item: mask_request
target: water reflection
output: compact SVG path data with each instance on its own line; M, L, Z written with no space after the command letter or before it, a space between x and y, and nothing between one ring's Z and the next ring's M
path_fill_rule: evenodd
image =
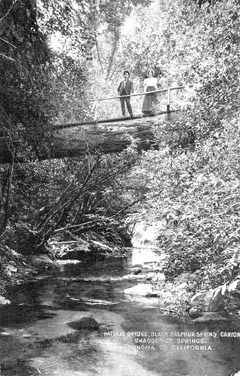
M190 320L181 320L171 317L160 316L159 303L154 305L147 299L132 299L123 295L123 290L133 284L117 278L114 282L105 277L127 274L130 265L135 264L140 252L137 248L134 258L130 260L119 259L97 260L90 265L84 263L67 266L50 280L30 284L13 292L14 305L8 306L1 310L0 347L1 371L3 376L41 375L46 376L153 376L157 375L168 376L229 376L238 375L240 369L239 350L240 346L238 338L223 338L219 336L219 331L240 331L239 325L235 323L218 325L194 324ZM84 329L74 330L69 323L80 320L85 317L91 317L99 323L101 329L93 331ZM149 262L157 255L151 250L146 258ZM217 333L216 337L208 335L210 333ZM196 339L203 339L202 343L197 342ZM87 276L88 283L82 279ZM196 349L200 344L202 348Z

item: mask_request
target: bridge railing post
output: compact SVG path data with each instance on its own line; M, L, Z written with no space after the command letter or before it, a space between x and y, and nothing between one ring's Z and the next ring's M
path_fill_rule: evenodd
M170 120L171 112L170 108L171 94L171 90L172 89L168 88L167 95L167 119Z
M93 116L94 121L98 120L97 119L98 113L98 105L99 103L97 99L94 103L93 108L92 106Z
M171 90L172 89L168 88L167 95L167 111L168 115L170 112L170 108L171 94Z

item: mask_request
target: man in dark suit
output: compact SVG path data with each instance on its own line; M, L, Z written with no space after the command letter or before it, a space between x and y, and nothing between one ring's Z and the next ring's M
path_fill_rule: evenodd
M122 114L125 118L125 102L129 113L131 117L133 117L132 106L131 108L130 98L130 94L133 93L133 83L130 79L130 75L129 71L125 71L123 75L124 75L124 80L119 84L118 91L120 96L123 96L120 100L122 112Z

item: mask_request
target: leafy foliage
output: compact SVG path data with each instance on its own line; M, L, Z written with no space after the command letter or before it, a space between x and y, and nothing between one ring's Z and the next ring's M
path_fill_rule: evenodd
M51 103L48 96L49 87L46 63L49 58L49 51L47 47L43 36L39 30L36 17L36 10L31 1L24 1L12 2L8 0L1 1L0 10L1 19L0 24L0 49L1 53L0 78L0 93L1 105L0 109L1 127L1 131L5 130L10 137L12 141L16 141L17 128L20 123L25 131L25 140L34 148L34 152L39 153L39 146L36 141L36 132L40 138L43 134L43 129L49 124L49 118L52 114Z
M239 118L222 124L224 130L215 133L205 141L198 142L194 151L189 151L173 155L168 148L157 151L148 152L139 166L133 173L138 175L139 180L146 190L145 196L147 200L142 209L146 220L150 222L154 220L159 223L159 245L169 256L165 269L166 276L171 279L185 272L199 272L201 277L197 279L198 287L217 286L235 279L239 272L239 204L240 200L239 179L239 170L236 164L239 159L239 143L240 139ZM232 264L233 255L235 260Z

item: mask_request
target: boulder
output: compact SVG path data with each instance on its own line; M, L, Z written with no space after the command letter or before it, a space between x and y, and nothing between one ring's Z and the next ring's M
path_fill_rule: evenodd
M96 320L91 317L83 317L83 318L77 321L69 323L67 324L72 328L78 330L82 330L82 329L91 331L98 330L99 328L99 324Z
M148 297L152 297L157 296L157 293L153 291L153 287L149 284L139 283L141 284L139 284L135 286L124 290L124 294L127 295L137 296Z
M131 273L135 275L140 274L141 274L142 270L142 269L138 267L135 267L131 269Z
M221 313L215 312L203 312L201 316L194 319L193 322L198 323L205 323L214 322L228 321L228 318L223 316Z
M136 268L141 269L142 268L142 264L136 264L132 265L132 268L130 269L135 269Z
M124 275L122 278L122 280L127 281L141 280L145 280L146 278L146 274L132 275L134 274L127 274L129 275Z
M156 275L154 272L149 272L148 274L147 272L146 279L148 281L153 281Z

